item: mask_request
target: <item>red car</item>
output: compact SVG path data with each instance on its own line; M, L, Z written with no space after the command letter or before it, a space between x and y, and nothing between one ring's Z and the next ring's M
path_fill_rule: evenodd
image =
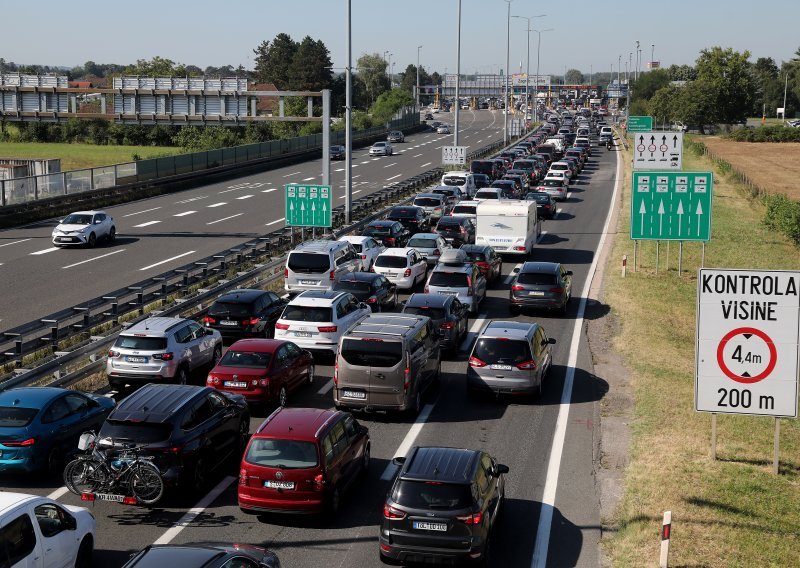
M335 515L339 508L342 494L368 470L370 458L370 441L367 428L359 424L350 413L334 410L307 408L279 408L263 422L250 439L241 462L238 489L238 504L243 512L252 514L273 513L295 513Z
M270 339L241 339L230 346L208 376L206 385L222 391L240 394L251 404L268 404L275 403L285 407L289 393L308 383L314 382L314 366L312 354L289 341Z

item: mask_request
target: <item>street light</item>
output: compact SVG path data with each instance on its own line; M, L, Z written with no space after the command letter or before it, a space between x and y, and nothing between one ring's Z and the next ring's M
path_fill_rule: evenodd
M504 0L507 4L507 51L505 73L505 85L504 108L504 144L507 144L508 140L508 106L509 82L510 52L510 8L512 0Z
M554 27L542 30L530 30L537 33L537 68L536 72L537 82L537 99L534 105L535 112L534 119L536 121L538 121L538 84L540 64L540 54L541 38L541 34L550 31L554 31Z
M459 130L460 97L459 89L460 85L460 59L461 37L461 0L458 0L457 37L457 71L455 95L454 128L453 136L454 136L453 146L458 146Z
M419 111L420 99L419 93L420 89L419 76L420 54L420 50L423 46L421 45L417 47L417 56L416 79L416 104Z
M545 17L544 13L543 15L539 15L530 17L518 16L512 16L512 17L527 20L527 55L526 78L526 99L525 116L527 120L528 111L530 106L529 89L530 59L530 32L532 31L530 25L532 19L536 18ZM537 77L537 93L538 91L538 75Z

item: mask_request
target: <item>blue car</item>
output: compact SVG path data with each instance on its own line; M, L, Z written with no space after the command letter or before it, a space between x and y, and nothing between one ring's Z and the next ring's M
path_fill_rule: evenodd
M11 389L0 392L0 473L29 472L55 472L77 449L78 438L82 432L89 430L98 431L115 405L115 401L107 397L59 388L45 387L24 387Z

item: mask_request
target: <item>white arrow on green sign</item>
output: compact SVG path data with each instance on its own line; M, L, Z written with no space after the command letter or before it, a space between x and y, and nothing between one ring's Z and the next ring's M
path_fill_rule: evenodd
M285 189L285 221L287 226L324 227L331 227L332 197L331 187L320 185L306 185L286 184Z
M664 240L709 241L711 234L711 206L713 183L713 174L709 172L640 172L634 171L631 206L631 240Z

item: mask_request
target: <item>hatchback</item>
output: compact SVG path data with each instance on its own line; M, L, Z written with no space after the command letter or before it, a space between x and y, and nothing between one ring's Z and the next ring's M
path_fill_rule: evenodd
M387 247L405 247L410 235L410 231L397 221L383 220L374 220L369 223L362 232L362 236L370 236L378 242Z
M566 314L571 295L572 281L572 271L567 270L560 262L525 262L512 280L509 295L509 310L513 313L518 313L521 308L540 308L557 310L562 314Z
M441 349L450 351L451 354L455 354L466 336L469 326L469 307L458 300L455 296L439 294L423 293L415 293L410 296L408 300L403 303L403 308L401 313L429 317L432 321L434 327L439 329L440 334L439 343Z
M452 208L447 202L446 197L440 194L424 192L417 195L413 201L414 206L422 208L432 221L435 222L444 215L448 215Z
M493 181L491 188L500 189L502 197L508 199L518 199L522 192L520 183L518 181L506 179L502 179Z
M538 183L536 187L534 188L536 192L543 192L553 197L554 200L559 201L564 201L567 199L568 187L568 179L564 177L552 177L548 176Z
M373 271L382 275L401 289L412 289L418 282L424 282L427 275L427 262L414 248L391 248L377 257Z
M546 219L553 219L557 211L557 207L554 198L548 193L540 191L534 191L528 193L525 198L527 200L531 200L536 201L537 207L537 214L539 218Z
M418 233L409 240L408 246L415 249L426 261L430 265L436 264L442 252L453 247L438 233Z
M230 346L221 359L208 375L206 384L218 390L240 394L252 405L264 405L276 403L281 406L286 406L289 393L297 390L304 385L313 383L315 369L313 359L310 353L289 341L270 339L242 339Z
M474 244L466 244L461 246L461 250L465 252L467 256L466 262L476 265L479 269L481 273L487 280L487 284L491 284L497 281L502 274L502 259L498 253L490 245Z
M370 271L377 256L387 248L371 237L367 237L358 235L343 235L339 240L349 242L352 246L356 253L360 256L362 265L361 268L362 271Z
M365 303L375 311L393 310L397 307L398 302L396 285L390 282L383 275L370 272L353 273L335 284L334 290L348 292L352 294L360 301Z
M484 187L488 187L491 183L491 179L488 175L481 173L473 174L473 179L475 183L476 190Z
M277 296L274 292L256 289L237 289L223 294L216 299L202 319L203 326L218 330L224 339L252 337L262 337L269 338L274 336L274 326L287 301Z
M334 410L307 408L279 408L260 425L249 441L240 465L238 489L238 503L243 512L253 514L274 513L337 514L340 505L342 494L369 470L370 458L370 441L368 429L357 422L350 413Z
M467 305L473 314L477 314L479 305L487 296L487 282L477 266L467 262L466 252L456 248L441 257L440 263L435 266L425 286L425 292L430 293L455 296L463 303Z
M346 150L345 146L339 145L331 145L329 153L330 159L335 160L341 160L345 159L346 155Z

